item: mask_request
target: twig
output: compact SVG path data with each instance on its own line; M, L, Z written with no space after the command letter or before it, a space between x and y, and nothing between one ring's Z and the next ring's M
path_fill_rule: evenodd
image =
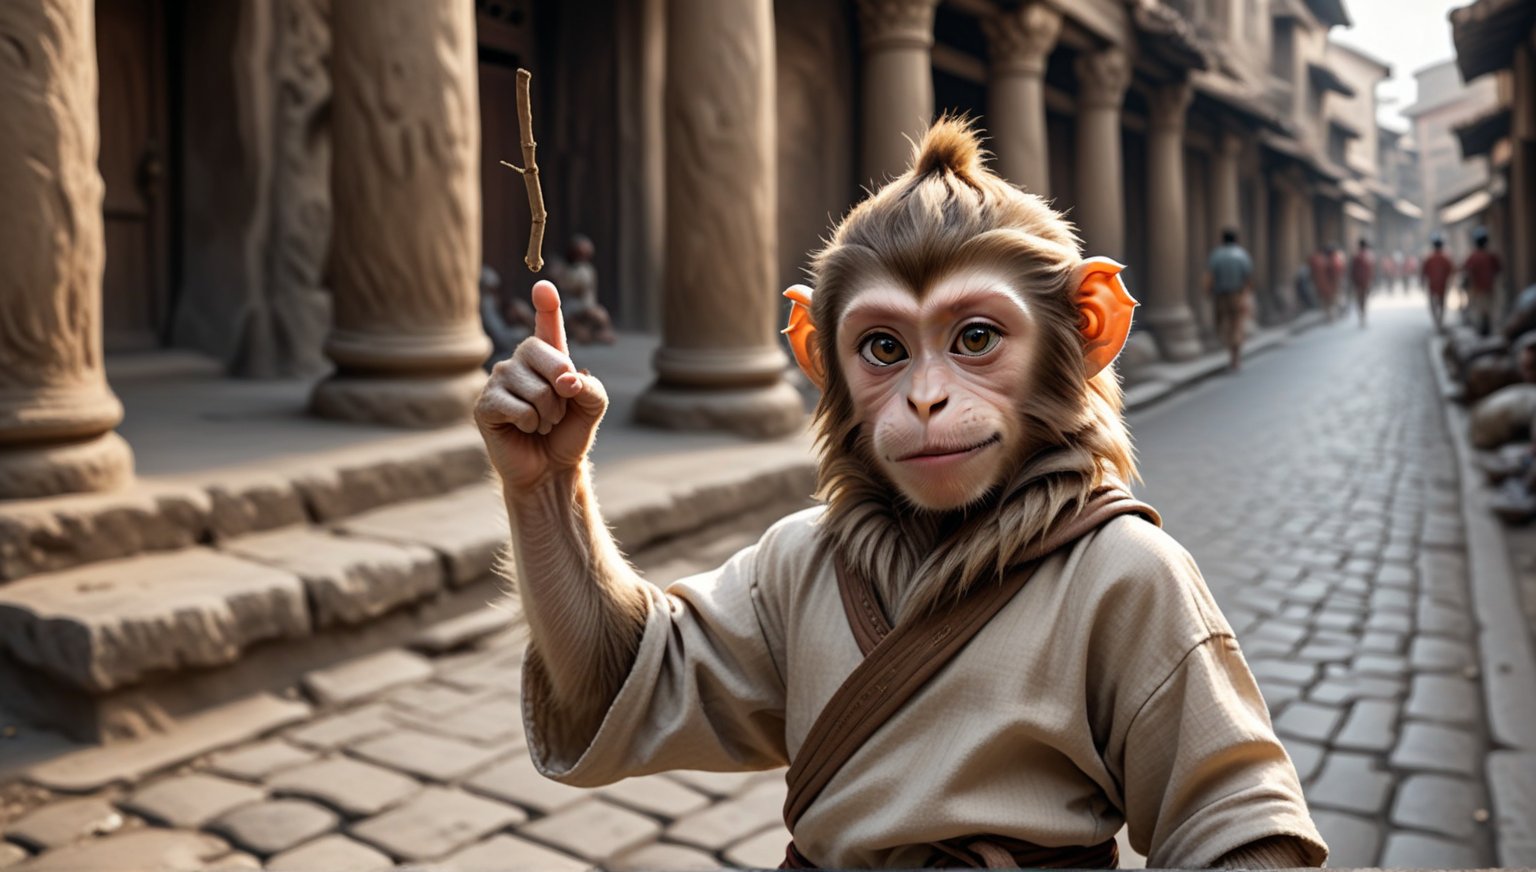
M532 119L529 89L532 73L520 67L517 71L517 92L516 96L522 149L525 167L519 168L503 160L499 162L522 175L525 181L530 205L531 218L530 237L525 263L532 272L538 272L543 268L542 244L547 218L535 155L536 145L532 132Z

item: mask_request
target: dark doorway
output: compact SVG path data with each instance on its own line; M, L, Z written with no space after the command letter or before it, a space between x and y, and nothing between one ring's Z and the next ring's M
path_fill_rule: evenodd
M516 69L526 67L534 74L531 93L535 119L535 137L548 138L555 112L540 99L546 91L535 51L533 3L528 0L476 0L479 53L479 77L481 120L481 180L483 217L482 260L509 282L527 273L523 263L531 224L525 184L515 172L499 164L502 159L520 167L523 163L516 105ZM558 239L550 236L545 243L546 260L551 252L558 251ZM552 194L550 181L544 180L546 204ZM549 153L541 148L540 159Z
M104 181L105 269L103 280L103 340L107 351L141 350L160 346L166 331L169 305L168 209L170 189L167 127L168 101L164 0L96 0L96 29L99 76L100 145L99 167Z

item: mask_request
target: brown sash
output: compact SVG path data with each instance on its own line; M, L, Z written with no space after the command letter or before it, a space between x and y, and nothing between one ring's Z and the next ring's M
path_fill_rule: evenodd
M975 589L948 611L928 613L892 628L878 604L872 582L847 571L839 558L836 567L840 593L849 625L865 657L837 690L813 723L787 775L788 793L783 815L790 831L837 772L877 730L939 671L1015 596L1046 557L1121 514L1138 513L1160 525L1160 517L1154 509L1118 489L1107 489L1095 495L1077 516L1049 532L1041 544L1031 549L1001 583Z

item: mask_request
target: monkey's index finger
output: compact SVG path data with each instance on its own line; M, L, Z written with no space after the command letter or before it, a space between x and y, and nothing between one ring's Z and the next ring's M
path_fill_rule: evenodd
M532 290L532 300L535 310L535 328L534 335L562 353L569 353L568 349L559 294L554 284L547 280L541 280L535 284Z

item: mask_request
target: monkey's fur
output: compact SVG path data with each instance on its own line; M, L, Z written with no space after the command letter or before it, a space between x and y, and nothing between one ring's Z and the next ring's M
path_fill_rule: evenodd
M1001 578L1012 559L1056 523L1068 519L1105 480L1131 481L1136 475L1130 441L1121 417L1122 392L1112 367L1086 379L1076 307L1068 283L1081 258L1073 227L1035 195L1024 193L985 169L975 135L965 122L946 118L933 126L919 147L913 169L859 205L842 222L813 263L813 321L828 328L816 332L828 373L815 417L821 454L818 495L829 504L823 522L850 568L877 583L890 604L903 601L903 616L963 595L974 584ZM957 512L928 512L913 507L877 469L837 359L838 326L848 301L878 276L921 295L939 278L976 264L998 266L1015 279L1035 320L1037 349L1031 393L1017 398L1031 443L1010 462L1011 472L977 503Z

